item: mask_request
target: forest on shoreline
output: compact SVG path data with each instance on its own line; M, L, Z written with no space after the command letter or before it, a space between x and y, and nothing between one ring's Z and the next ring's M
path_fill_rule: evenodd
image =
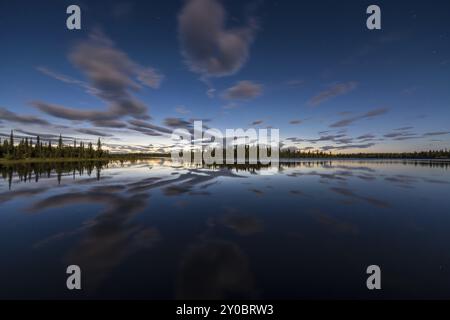
M95 149L91 141L86 145L82 140L79 144L75 139L72 145L64 144L61 134L59 137L58 142L54 147L51 142L53 141L43 142L38 135L33 142L33 139L28 137L20 139L19 143L15 143L13 131L12 130L9 139L0 140L0 157L9 160L40 159L58 159L62 158L77 159L98 159L107 158L109 155L109 150L102 150L102 144L100 138L98 140Z
M99 160L126 160L139 159L152 157L171 156L168 154L137 153L129 153L123 154L111 153L107 150L103 149L101 140L99 137L95 146L92 142L86 143L82 141L78 142L75 139L72 144L64 144L61 134L56 144L52 145L52 140L45 142L38 136L33 140L33 138L23 138L17 143L12 130L9 139L0 139L0 163L33 161L34 162L55 162L76 161Z
M34 141L32 138L22 138L17 144L12 130L9 139L0 139L0 162L43 161L73 161L96 160L118 160L141 159L159 157L169 157L170 153L111 153L107 150L103 150L101 140L99 137L95 146L91 142L87 143L80 141L78 144L75 139L72 144L64 144L61 134L56 145L52 145L52 141L43 142L38 135ZM342 153L336 154L331 152L315 151L295 151L288 149L281 149L279 152L279 159L378 159L450 159L450 150L435 150L410 152L388 153ZM246 159L248 159L249 151L249 147L245 146ZM268 153L271 153L270 148L268 148ZM235 146L235 156L237 151Z
M450 159L450 150L444 149L446 150L434 150L422 151L408 152L386 153L340 153L338 154L322 152L318 151L314 152L304 152L298 151L294 152L289 150L280 151L280 158L293 159L310 159L325 158L332 159L330 158L355 159L423 159Z

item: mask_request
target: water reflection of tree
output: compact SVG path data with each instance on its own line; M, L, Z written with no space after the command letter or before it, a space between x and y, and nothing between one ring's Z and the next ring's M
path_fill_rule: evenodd
M303 167L307 168L324 167L332 167L342 163L346 163L379 164L377 165L384 164L389 165L396 164L411 165L423 167L442 168L448 169L450 166L450 161L440 160L407 160L385 159L344 159L322 160L318 159L304 160L282 159L278 164L278 169ZM234 169L237 171L257 171L275 167L272 163L267 165L259 163L257 164L221 164L203 165L200 167L216 169L217 168L223 168Z
M75 180L76 175L81 176L86 175L91 176L94 171L98 180L100 180L101 174L101 170L106 167L108 167L108 161L83 161L81 162L48 162L26 163L19 163L8 165L0 165L1 174L4 180L8 180L9 188L11 188L12 181L14 176L17 176L20 182L34 181L37 182L42 178L50 178L56 176L59 184L63 175L72 175Z
M56 177L59 184L63 175L64 176L72 175L74 180L77 176L92 175L95 170L96 179L100 181L102 169L107 168L112 164L121 166L134 165L137 161L111 160L92 160L90 161L46 162L38 162L7 164L0 164L0 169L3 179L7 180L10 188L15 175L17 175L19 182L33 181L37 182L42 178L49 178ZM292 160L280 161L276 167L280 171L286 168L331 168L336 167L345 162L349 169L351 169L350 163L357 164L369 164L384 165L401 164L407 166L438 168L448 169L450 166L450 162L446 161L422 160L366 160L362 159L358 160L321 160ZM193 165L194 168L217 169L223 169L254 173L274 168L274 164L265 165L260 164L231 164Z

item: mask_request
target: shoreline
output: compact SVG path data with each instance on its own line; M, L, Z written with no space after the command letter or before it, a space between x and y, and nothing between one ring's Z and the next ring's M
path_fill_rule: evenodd
M362 158L354 157L356 158L344 157L332 157L330 158L286 158L280 159L279 163L280 162L304 161L310 161L308 160L315 161L323 160L338 161L346 160L351 161L420 161L424 162L425 161L446 162L450 162L450 158L445 158L441 159L437 158L433 159L421 158L369 158L360 157Z
M163 155L150 155L148 156L137 157L123 156L124 157L119 156L103 158L43 158L38 158L34 159L32 158L12 160L8 159L3 159L5 158L0 159L0 165L18 164L35 163L53 163L76 162L94 162L117 161L129 161L151 159L166 158L171 156Z
M0 165L28 164L29 163L53 163L76 162L94 162L117 161L133 161L151 159L170 158L170 155L158 155L136 156L127 156L116 156L104 158L53 158L44 158L42 159L38 158L34 159L30 158L26 159L11 160L2 158L0 161ZM405 158L362 158L354 157L356 158L340 157L334 157L330 158L280 158L278 162L281 163L313 161L385 161L389 161L402 162L406 161L411 162L439 162L450 163L450 159Z

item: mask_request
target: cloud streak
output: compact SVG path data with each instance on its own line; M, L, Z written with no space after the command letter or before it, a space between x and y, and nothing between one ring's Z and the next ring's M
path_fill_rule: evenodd
M81 128L74 130L80 133L82 133L95 136L106 137L110 137L114 135L112 135L107 133L92 129L84 128Z
M319 105L329 100L339 96L344 95L354 90L358 86L357 82L352 81L350 82L342 83L338 83L329 87L325 90L320 92L308 101L308 105L314 107Z
M167 128L155 125L145 121L132 119L132 120L127 121L132 125L130 129L152 136L157 136L163 134L171 134L172 132L173 131Z
M320 148L325 151L334 150L338 150L357 149L364 149L369 148L375 145L375 143L368 143L364 144L351 144L339 146L324 146Z
M228 100L249 100L257 97L261 95L263 90L263 86L259 84L249 81L240 81L233 86L224 91L223 97Z
M51 124L47 121L43 119L34 116L26 115L19 115L2 107L0 107L0 119L12 122L23 124L34 125L32 124L39 125L49 125Z
M366 119L368 119L385 114L389 111L387 108L378 108L365 113L361 115L359 115L341 120L330 125L331 128L336 128L345 127L350 125L359 120Z

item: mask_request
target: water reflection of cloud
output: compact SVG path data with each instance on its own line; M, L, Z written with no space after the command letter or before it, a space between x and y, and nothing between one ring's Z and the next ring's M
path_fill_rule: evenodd
M180 195L186 193L190 191L190 187L188 186L169 186L164 189L164 194L167 196L173 196Z
M337 172L333 173L320 173L316 171L308 172L304 172L297 171L287 174L287 176L291 177L312 176L316 176L321 178L322 179L331 180L335 180L346 181L348 176L349 176L348 172L342 173Z
M89 184L98 182L106 180L112 179L112 176L99 176L101 177L84 178L77 180L75 180L71 183L75 184L79 184L81 185L85 184Z
M149 248L160 238L158 230L152 227L143 227L132 221L133 216L147 207L148 194L135 194L128 196L118 195L116 191L124 189L117 186L97 186L85 192L72 192L51 196L33 204L28 210L34 212L54 208L78 205L83 202L89 204L96 203L101 204L106 208L93 218L87 221L79 228L75 230L55 235L37 244L38 247L44 244L48 244L50 240L55 240L81 233L81 240L75 247L70 250L66 257L67 264L78 264L87 275L85 288L89 291L94 289L108 276L110 271L119 264L127 257L141 248Z
M376 170L372 168L364 166L355 166L343 165L325 166L324 164L324 168L342 169L346 170L355 171L362 171L374 173Z
M191 190L195 187L198 187L200 189L206 189L216 184L217 182L217 178L224 177L245 178L241 176L233 173L230 170L224 169L217 171L211 171L197 170L188 170L188 172L180 174L176 179L166 180L160 183L160 186L164 184L171 184L164 189L164 194L168 196L174 196L184 194L189 192L190 195L209 195L209 193L202 191L195 191Z
M416 177L404 175L395 175L393 176L385 177L385 181L396 183L396 184L409 186L419 181Z
M103 186L96 186L91 188L90 191L96 193L113 193L123 191L126 187L123 185L105 185Z
M359 234L359 230L358 226L349 222L339 220L339 219L329 214L325 213L319 209L314 209L316 210L311 210L311 214L315 221L319 223L331 231L337 233L343 233L348 234L355 235Z
M239 246L231 242L220 240L207 240L191 245L183 255L180 267L177 284L177 299L233 299L255 298L256 294L254 287L254 283L249 264L249 259Z
M264 226L262 221L256 217L252 215L240 213L238 209L229 209L225 215L220 218L220 223L234 231L238 234L242 236L247 236L255 234L264 231Z
M171 179L167 179L152 177L128 184L128 192L142 192L157 188L167 187L163 190L165 195L172 196L183 194L191 191L194 187L198 187L201 189L205 189L217 183L216 179L220 177L227 177L244 178L244 177L237 175L226 169L215 171L211 171L194 169L190 169L185 172L181 172ZM198 195L198 192L192 192L192 195Z
M361 174L356 176L358 177L358 178L362 180L371 181L372 181L376 180L376 176L367 174Z
M16 198L27 197L27 198L46 192L48 189L48 187L41 187L37 188L28 188L20 190L10 191L0 193L0 203L4 203L12 200Z
M210 192L204 191L193 191L189 193L189 195L196 196L210 196L211 194Z
M413 186L414 185L423 182L435 184L450 184L450 181L443 180L439 179L425 177L415 176L401 174L398 174L390 176L384 178L385 181L394 183L398 186L403 187L408 187L412 188Z
M384 201L375 198L358 195L351 190L346 188L336 187L331 187L330 190L337 193L347 197L355 199L362 200L370 204L377 206L377 207L386 208L390 207L390 204Z
M176 195L188 192L192 195L209 195L209 193L203 190L215 184L218 177L240 177L228 170L206 171L193 169L179 174L173 179L166 179L155 177L145 178L139 181L120 184L96 185L84 191L71 190L37 201L27 209L31 212L41 212L48 209L79 205L83 203L104 205L104 209L92 219L88 220L78 229L57 234L35 244L36 249L53 241L76 235L81 235L81 241L69 253L66 258L67 262L80 265L82 269L89 274L89 282L86 286L91 289L96 287L102 280L106 278L111 270L139 248L152 246L159 237L159 232L154 228L146 229L131 221L135 213L143 211L147 207L148 191L157 188L163 188L164 194L169 195ZM198 191L190 191L195 187L199 187Z
M297 190L291 190L288 192L292 195L299 196L306 196L306 195L303 191Z
M450 184L450 182L448 181L447 181L436 179L423 178L423 181L428 183L441 184Z
M166 243L176 244L177 252L169 251L175 257L183 250L177 285L177 297L182 298L242 298L255 297L256 292L246 251L254 258L255 249L252 244L273 235L272 223L283 218L283 227L292 225L295 231L288 234L298 238L291 242L303 243L329 236L334 240L338 236L346 237L359 235L367 222L364 217L358 218L359 225L349 217L356 215L355 209L370 211L380 208L390 208L391 202L399 212L408 212L410 204L402 202L408 191L398 190L397 186L405 187L424 186L425 193L418 195L426 200L435 199L443 201L440 193L432 194L428 190L445 190L448 176L436 168L431 174L428 168L383 167L370 163L375 169L358 165L322 165L315 164L287 167L276 177L261 177L250 172L243 172L241 176L226 167L212 170L197 168L181 168L175 172L170 168L154 167L151 172L144 166L125 166L124 170L106 171L106 180L94 178L64 181L64 185L54 189L55 184L39 181L36 188L23 188L13 192L0 193L0 203L15 199L25 199L20 203L28 205L31 212L62 208L52 213L63 216L83 204L89 219L74 227L72 217L67 220L67 229L34 244L35 250L52 250L44 247L56 244L60 248L71 244L64 262L78 264L89 273L90 277L87 287L92 288L102 284L113 272L122 271L121 266L130 266L136 262L129 258L139 250L150 249L161 240L165 225L152 226L146 225L147 215L136 218L137 214L147 212L152 195L162 212L153 209L150 214L163 215L165 207L176 206L184 208L185 212L200 208L204 209L201 215L186 215L183 233L186 237L181 244L179 234L167 232L164 237L175 237ZM288 206L293 203L303 209L308 224L296 224L297 219L303 222L304 215L292 215ZM269 215L274 207L262 205L261 200L277 202L282 210L281 215ZM203 222L206 215L208 220L206 231L198 233L197 222L204 228ZM225 210L216 212L212 203L218 199ZM334 201L340 201L335 213L327 209L335 205ZM258 208L258 215L246 208ZM209 200L201 196L218 195ZM315 228L313 236L308 230L311 226ZM340 210L351 209L346 216ZM411 190L416 196L422 189ZM382 209L377 209L376 213L387 213ZM353 208L341 204L359 205ZM312 206L321 209L309 211ZM401 228L408 228L407 222Z
M264 191L260 190L261 189L251 188L253 189L249 189L249 191L257 195L257 196L261 196L264 195Z

